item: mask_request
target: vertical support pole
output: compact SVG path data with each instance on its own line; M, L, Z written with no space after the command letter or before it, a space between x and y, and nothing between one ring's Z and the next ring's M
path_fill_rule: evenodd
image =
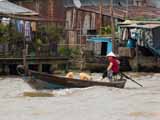
M69 62L66 62L65 65L65 73L68 73L69 67Z
M38 66L38 72L42 72L42 66L44 65L40 64Z
M39 0L34 1L36 2L35 5L36 3L35 7L36 5L36 12L40 13L40 5Z
M78 42L80 42L80 46L81 48L82 40L81 42L82 38L82 23L81 19L82 21L81 15L78 16L80 16L80 23L79 21L80 25L80 29L79 27L80 31L80 39L79 37L80 41ZM79 13L81 14L81 12Z
M103 2L104 1L100 0L99 7L100 18L99 19L100 25L99 32L101 36L102 33L102 14Z
M139 61L138 56L139 58L138 53L138 44L136 42L136 72L138 72L139 66Z
M112 38L112 50L115 54L116 53L115 40L115 28L114 21L113 8L113 0L110 0L110 8L111 20L111 24Z
M27 50L23 49L23 64L25 72L26 75L26 51Z
M128 4L129 4L128 0L126 0L127 4L127 6L126 10L127 8L126 12L127 10L126 14L127 20L128 18L128 9L129 11L128 7L129 8Z
M4 74L5 72L5 64L2 64L2 69L1 73Z
M23 63L25 71L25 74L27 74L28 67L27 62L27 57L26 59L28 49L28 45L27 44L23 50Z
M83 70L83 56L82 43L82 20L81 22L82 19L80 14L80 23L79 21L80 25L80 60L81 58L80 63L80 70Z

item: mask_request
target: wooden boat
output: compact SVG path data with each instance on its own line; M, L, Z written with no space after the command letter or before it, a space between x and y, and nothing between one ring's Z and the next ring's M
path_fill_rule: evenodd
M63 77L58 76L44 73L40 72L32 71L30 69L29 74L30 80L27 82L29 83L37 89L38 89L38 85L36 87L36 83L37 84L41 85L41 87L43 86L45 88L44 86L47 86L48 83L48 87L53 88L51 87L56 88L80 88L94 86L104 86L111 87L124 88L125 86L126 80L124 79L117 80L113 82L108 82L96 81L86 80L74 79Z

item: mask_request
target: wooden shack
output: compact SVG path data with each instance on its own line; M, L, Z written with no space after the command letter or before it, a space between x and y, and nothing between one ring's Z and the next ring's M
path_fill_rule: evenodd
M103 11L102 14L102 19L100 19L100 13L98 8L96 7L89 6L85 6L81 8L69 7L66 8L66 28L66 33L68 36L68 41L67 43L72 45L73 44L77 45L80 44L86 44L87 35L101 35L101 33L99 33L100 29L101 29L106 26L110 26L111 23L109 10ZM122 15L114 14L115 16L114 18L115 22L120 21L124 19L125 13L123 14L124 13L120 14ZM100 23L102 24L102 27L99 26L101 26Z
M23 52L25 48L27 50L26 55L26 63L31 69L35 69L39 71L50 72L50 69L55 66L62 65L66 64L68 59L65 57L61 56L57 54L57 39L59 39L60 38L55 38L53 33L51 36L51 32L55 32L52 30L56 30L59 28L57 24L54 24L55 21L44 19L43 18L38 16L38 13L34 11L15 4L8 1L0 1L0 6L4 6L0 8L0 18L1 22L0 27L0 35L1 33L0 40L0 73L16 73L16 67L18 64L22 64L24 63L24 59ZM62 30L58 30L60 31L58 36L62 36L60 32ZM52 26L52 29L48 28ZM45 31L48 30L48 32Z
M160 66L159 60L160 56L160 22L158 21L131 21L130 24L126 24L125 22L120 25L121 29L121 37L120 41L119 54L121 57L128 58L130 65L133 69L143 71L151 69L151 72L153 69L157 71Z

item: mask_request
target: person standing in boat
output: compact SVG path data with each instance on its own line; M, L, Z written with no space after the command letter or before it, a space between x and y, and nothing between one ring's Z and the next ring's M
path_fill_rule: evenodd
M108 77L111 82L112 80L112 76L118 74L119 72L119 66L120 62L117 58L115 54L113 52L109 52L111 53L107 54L107 58L109 62L109 65L107 67L105 72L103 73L102 78L105 79L103 78Z

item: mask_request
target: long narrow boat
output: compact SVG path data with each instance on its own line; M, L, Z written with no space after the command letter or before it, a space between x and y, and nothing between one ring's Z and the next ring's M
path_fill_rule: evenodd
M42 85L42 83L45 87L46 86L46 82L50 87L52 86L56 87L71 88L80 88L94 86L104 86L111 87L124 88L125 86L126 80L124 79L120 79L113 82L104 82L100 81L86 80L74 79L52 75L40 72L34 71L29 70L30 81L29 79L28 83L29 83L33 86L37 84L34 83L38 83ZM39 88L37 86L35 87Z

